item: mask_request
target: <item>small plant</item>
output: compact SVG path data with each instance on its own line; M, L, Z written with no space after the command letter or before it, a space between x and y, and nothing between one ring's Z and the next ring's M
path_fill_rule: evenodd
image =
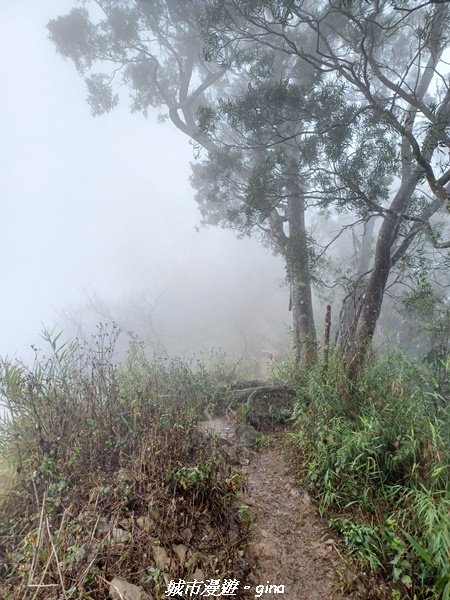
M168 474L165 481L167 485L174 484L181 487L184 491L202 486L209 475L209 464L202 467L181 467Z
M252 516L251 511L249 506L244 504L245 505L241 505L238 509L238 515L242 522L246 524L246 525L250 525L252 521Z
M258 436L258 438L254 441L253 446L254 448L259 450L264 449L266 449L273 445L273 439L271 435L267 434L262 434Z
M427 373L422 364L398 354L368 364L352 393L352 415L347 413L348 403L342 401L341 392L344 373L338 360L331 361L325 378L321 364L311 370L302 389L297 392L296 414L298 431L289 435L289 441L300 476L316 496L321 512L331 514L330 524L340 532L349 553L373 572L383 573L402 598L422 598L450 599L450 489L449 468L450 460L449 409L444 410L441 403L438 413L432 398L434 391L433 374ZM311 403L305 411L303 397L311 398Z
M372 572L377 571L381 565L378 556L379 532L375 526L360 522L347 518L331 518L328 522L330 526L340 533L349 553L369 566Z
M283 424L292 419L292 409L291 409L287 407L283 407L276 409L272 412L271 417L272 415L272 420L277 424Z
M161 579L161 570L156 567L148 567L146 570L147 574L145 578L143 579L143 583L153 583L153 588L156 592L160 591L163 586Z

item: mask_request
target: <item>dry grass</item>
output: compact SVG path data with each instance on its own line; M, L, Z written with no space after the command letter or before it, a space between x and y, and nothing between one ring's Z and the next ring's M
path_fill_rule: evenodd
M117 331L102 329L89 347L72 344L58 346L58 339L48 335L53 352L50 358L39 358L32 370L20 365L3 364L1 391L10 408L13 420L2 429L2 450L14 455L21 468L20 476L2 502L0 531L1 597L13 600L71 598L102 599L108 597L109 583L114 576L119 576L153 594L155 598L163 598L168 579L181 577L187 579L197 570L207 578L244 578L249 568L243 556L247 526L239 518L236 499L239 481L217 451L213 440L206 440L196 427L197 418L208 403L219 400L224 390L217 376L209 375L203 364L190 365L179 361L148 362L135 344L125 365L117 366L112 361Z

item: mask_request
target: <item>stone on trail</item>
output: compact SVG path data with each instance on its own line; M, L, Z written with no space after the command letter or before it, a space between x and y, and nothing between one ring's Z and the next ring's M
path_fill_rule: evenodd
M136 519L136 523L139 529L143 530L148 532L150 528L150 523L151 525L150 519L146 516L141 516Z
M289 388L281 386L275 387L265 387L257 388L248 396L247 403L247 421L259 431L270 429L277 425L284 423L291 414L295 396L295 392Z
M197 567L194 572L193 575L193 579L202 582L200 581L205 581L206 576L205 575L203 571L199 568Z
M110 583L109 590L109 595L112 600L153 600L153 596L147 593L139 586L129 583L125 580L117 577L114 577Z
M184 566L185 560L186 562L186 557L188 550L187 546L183 544L176 544L171 547L177 556L179 560L181 566Z
M152 549L153 555L155 562L157 568L161 571L166 571L170 564L170 559L166 551L163 547L159 546L153 546Z
M130 539L130 534L123 529L118 527L114 527L112 530L112 535L111 539L112 543L125 543L129 541Z

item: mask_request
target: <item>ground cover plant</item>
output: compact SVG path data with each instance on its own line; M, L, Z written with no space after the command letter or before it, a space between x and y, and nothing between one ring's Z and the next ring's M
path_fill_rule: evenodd
M356 560L368 576L367 581L380 577L389 583L388 589L384 584L368 593L378 597L403 598L450 598L450 427L448 397L442 384L442 369L449 371L449 361L439 364L439 382L432 369L397 352L390 356L369 362L357 384L352 382L352 413L341 396L348 393L348 385L338 357L331 363L326 373L322 364L304 375L297 397L298 430L288 436L300 477L317 499L320 509L329 519L329 523L341 536L346 552Z
M242 551L248 526L236 497L242 482L219 455L213 439L206 439L195 426L207 404L227 396L219 367L207 366L201 361L147 360L138 342L132 341L127 359L119 365L114 361L114 349L119 330L101 325L89 345L75 341L63 343L60 337L48 332L44 334L52 352L47 357L37 351L34 367L3 360L1 374L1 397L10 412L1 431L1 451L17 470L15 481L2 494L0 528L0 596L7 599L108 598L114 575L138 586L151 597L162 598L169 580L179 577L244 578L249 569Z

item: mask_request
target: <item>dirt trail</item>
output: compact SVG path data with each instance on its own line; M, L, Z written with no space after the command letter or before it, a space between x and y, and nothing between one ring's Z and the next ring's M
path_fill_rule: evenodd
M330 531L319 517L306 491L296 485L294 477L288 474L280 441L268 449L249 453L249 464L238 468L247 475L246 489L241 500L250 507L253 520L251 527L251 542L250 549L256 563L256 578L258 584L285 585L285 594L262 594L263 598L282 598L286 600L340 600L353 597L338 592L336 588L337 579L336 568L340 561ZM216 418L208 422L208 429L223 438L239 443L234 437L234 426L224 419Z

